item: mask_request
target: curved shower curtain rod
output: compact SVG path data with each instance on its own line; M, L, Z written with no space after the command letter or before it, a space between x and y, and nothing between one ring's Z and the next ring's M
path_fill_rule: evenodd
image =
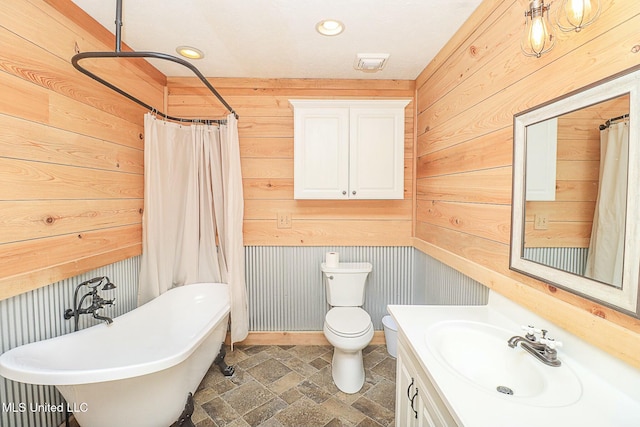
M125 52L121 51L122 4L122 0L116 0L116 44L115 51L111 52L86 52L78 53L72 57L71 61L73 66L79 71L95 80L114 91L120 94L142 106L148 110L166 119L181 122L204 122L223 123L227 120L195 119L188 119L171 116L163 113L118 87L93 73L80 65L79 61L85 59L108 58L150 58L166 60L179 64L191 70L200 80L226 108L231 113L238 119L238 115L195 66L183 59L168 54L156 52L141 52L129 51Z

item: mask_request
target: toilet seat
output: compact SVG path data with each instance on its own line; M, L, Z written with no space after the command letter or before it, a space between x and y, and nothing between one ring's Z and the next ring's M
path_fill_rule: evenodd
M367 334L372 327L371 317L366 311L359 307L334 307L327 312L325 319L325 325L327 329L336 335L347 338L356 338Z

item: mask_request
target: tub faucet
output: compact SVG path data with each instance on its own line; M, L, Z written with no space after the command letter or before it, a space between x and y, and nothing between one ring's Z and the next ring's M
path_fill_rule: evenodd
M549 331L542 329L538 329L532 326L522 326L522 329L527 332L525 336L513 336L508 341L508 346L515 349L518 345L526 351L545 364L554 367L560 367L561 362L557 357L556 347L562 347L562 343L546 336ZM536 335L542 335L539 339Z
M75 288L74 296L73 309L66 309L64 313L64 318L69 319L74 318L75 322L75 331L78 331L79 314L91 314L96 319L104 321L108 324L114 323L112 319L101 315L97 312L106 305L113 305L116 298L108 300L101 297L98 293L97 288L102 285L102 290L111 290L116 287L107 276L100 276L81 283ZM86 293L78 300L79 288L86 286L91 290ZM90 305L83 308L83 304L86 298L90 298Z

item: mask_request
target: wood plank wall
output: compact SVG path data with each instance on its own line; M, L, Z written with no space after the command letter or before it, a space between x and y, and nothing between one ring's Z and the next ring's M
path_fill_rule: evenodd
M602 15L593 25L578 33L558 33L556 48L538 59L523 56L519 48L525 2L517 0L485 0L460 30L417 78L417 148L416 171L417 202L415 246L613 354L640 368L640 321L509 270L509 243L511 210L513 115L636 65L640 62L640 3L636 0L602 0ZM419 51L420 41L415 42Z
M70 60L76 51L96 51L113 50L113 36L76 7L70 0L5 0L0 3L0 179L2 188L0 198L0 300L141 253L141 215L143 207L143 109L85 76L72 67ZM162 106L166 78L147 65L111 62L98 64L104 75L117 76L117 83L149 102Z
M293 200L293 112L288 99L316 98L323 99L358 98L414 98L414 81L358 80L274 79L221 79L209 79L223 97L239 113L239 132L245 206L244 245L306 246L340 245L387 246L412 245L412 213L414 117L414 101L405 109L405 200L355 201ZM220 118L227 113L212 96L208 96L202 85L190 78L168 78L168 114L184 117ZM277 229L277 213L290 214L292 227L288 229Z

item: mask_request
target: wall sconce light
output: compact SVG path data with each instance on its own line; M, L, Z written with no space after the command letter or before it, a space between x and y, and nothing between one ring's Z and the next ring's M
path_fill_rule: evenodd
M552 49L556 43L556 39L553 33L553 29L549 21L549 13L550 5L545 5L543 0L532 0L529 4L529 10L525 12L525 31L521 43L521 49L525 56L534 56L538 58L543 54Z
M601 11L600 0L562 0L561 4L558 11L557 20L557 24L560 29L565 32L572 31L579 32L583 28L591 24L597 19Z

